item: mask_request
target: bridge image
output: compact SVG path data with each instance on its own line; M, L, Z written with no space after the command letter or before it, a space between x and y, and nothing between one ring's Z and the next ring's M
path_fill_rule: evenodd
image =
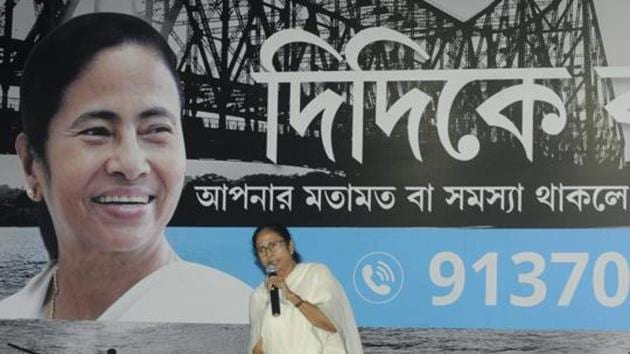
M534 159L538 162L578 166L592 165L618 169L624 166L624 139L620 127L603 108L615 96L611 80L597 77L593 67L608 65L593 0L497 0L477 1L478 8L453 10L436 0L270 0L258 1L147 0L134 3L136 15L146 19L167 38L176 54L185 95L183 115L189 158L254 161L264 161L267 124L267 86L253 79L252 74L261 71L260 49L266 39L283 30L297 28L315 34L343 55L351 38L364 29L379 27L391 29L407 37L424 49L429 58L421 61L408 46L379 40L364 48L357 59L361 68L366 71L516 68L566 68L572 78L539 80L541 84L552 89L566 105L567 125L559 135L539 134L542 116L555 110L547 104L536 104L534 111ZM25 38L14 38L16 0L5 0L0 10L0 83L2 98L0 102L0 153L13 153L12 141L19 128L17 88L26 56L39 39L58 24L72 17L81 0L32 1L33 24L18 23L31 28ZM318 119L301 135L289 125L289 103L282 99L278 107L278 163L343 169L356 163L350 158L351 120L353 101L350 84L337 82L302 82L301 99L306 103L328 89L345 98L336 116L333 132L337 162L332 164L321 147L321 128ZM486 125L474 110L487 98L514 84L514 80L487 82L473 82L463 88L452 105L449 133L453 140L469 133L475 135L482 145L481 160L490 161L509 150L512 158L525 155L511 132ZM388 137L375 127L376 90L373 85L366 85L364 101L365 121L364 125L366 165L385 159L414 159L404 139L394 139L405 135L404 124L399 124ZM389 82L387 88L390 105L412 88L419 88L433 99L424 113L419 131L420 146L427 163L444 159L446 155L439 143L436 131L436 103L444 82ZM347 71L349 66L320 47L302 43L292 43L275 52L274 69L279 72ZM505 108L504 114L519 125L522 108L516 103ZM288 95L288 87L280 85L279 96Z

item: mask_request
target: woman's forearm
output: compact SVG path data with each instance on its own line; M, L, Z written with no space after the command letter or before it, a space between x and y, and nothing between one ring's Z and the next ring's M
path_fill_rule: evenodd
M336 333L336 328L332 322L328 318L317 306L303 299L295 293L291 292L291 293L287 295L288 300L294 304L306 318L310 322L315 326L319 328L332 333Z
M256 344L253 348L252 350L252 354L264 354L263 349L262 342L262 338L259 338L259 339Z

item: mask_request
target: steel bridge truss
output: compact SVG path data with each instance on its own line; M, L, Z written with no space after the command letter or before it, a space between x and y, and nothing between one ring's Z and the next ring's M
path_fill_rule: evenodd
M619 125L602 109L614 96L612 82L596 77L593 67L608 65L593 0L496 0L472 17L463 21L434 5L435 1L411 0L231 0L220 1L194 0L144 0L139 15L150 21L169 41L178 56L178 69L183 79L186 99L184 113L187 118L205 118L213 123L207 129L234 129L255 133L263 130L266 117L266 88L252 80L251 73L260 71L259 48L266 38L283 29L302 28L321 37L342 55L350 38L363 29L376 26L391 28L414 40L430 55L428 60L420 61L410 49L394 43L377 42L364 49L359 58L361 67L366 70L566 67L572 76L571 80L545 80L543 84L553 89L565 101L568 117L567 127L558 137L535 133L535 157L553 161L571 161L574 165L599 164L620 167L623 163L623 136ZM5 0L2 15L3 38L1 56L3 103L5 108L8 87L17 85L24 58L34 43L55 24L70 16L78 1L34 1L37 21L24 41L11 40L11 9L16 0ZM514 82L471 84L464 89L452 113L455 118L450 132L454 137L474 132L483 141L515 144L509 132L486 126L473 110L485 99ZM275 62L277 71L347 70L347 67L321 48L300 44L290 44L278 52ZM399 82L389 84L392 101L414 87L420 88L436 100L442 85L436 84ZM303 85L303 96L311 99L328 87L340 92L350 88L334 83ZM367 86L366 111L373 110L375 91ZM537 131L543 113L552 109L543 105L536 109ZM427 110L429 124L428 131L435 123L435 108ZM518 107L510 107L512 119L519 120ZM281 123L288 126L288 114L283 110ZM229 124L236 116L239 123L235 127ZM352 97L348 93L346 105L351 106Z

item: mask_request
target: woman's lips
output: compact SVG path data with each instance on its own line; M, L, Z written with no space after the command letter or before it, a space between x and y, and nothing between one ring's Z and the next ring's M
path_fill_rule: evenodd
M147 195L128 196L126 195L105 195L94 198L94 201L100 204L147 204L150 200L151 196Z
M154 198L154 196L145 194L141 195L102 195L91 199L97 205L99 209L105 212L106 216L117 220L132 221L140 219L147 213Z

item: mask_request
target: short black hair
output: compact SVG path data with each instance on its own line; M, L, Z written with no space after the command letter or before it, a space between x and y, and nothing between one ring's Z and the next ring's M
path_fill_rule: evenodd
M58 27L42 39L31 51L25 65L20 90L20 107L23 129L36 156L45 160L46 145L50 123L60 107L66 90L79 76L88 65L101 51L126 44L135 44L147 47L155 52L160 60L166 65L176 83L181 99L181 85L176 69L176 57L166 41L157 30L140 18L118 13L92 13L74 18Z

